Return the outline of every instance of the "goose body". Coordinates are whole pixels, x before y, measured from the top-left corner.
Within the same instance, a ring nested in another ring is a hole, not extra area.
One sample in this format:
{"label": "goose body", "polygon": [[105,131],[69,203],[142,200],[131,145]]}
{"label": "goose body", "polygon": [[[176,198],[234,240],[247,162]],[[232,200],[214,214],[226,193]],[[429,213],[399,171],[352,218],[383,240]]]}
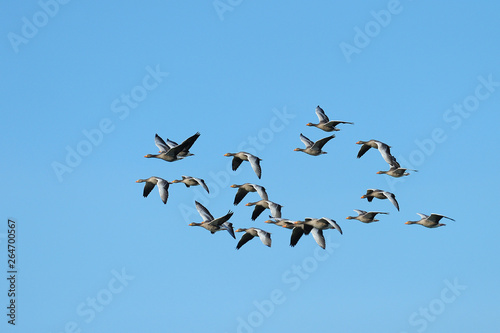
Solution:
{"label": "goose body", "polygon": [[160,154],[148,154],[143,157],[150,158],[156,158],[164,160],[168,162],[173,162],[181,159],[189,155],[189,150],[194,143],[200,135],[200,132],[195,134],[184,141],[179,145],[171,147],[166,143],[162,139],[157,133],[155,136],[155,143],[160,150]]}
{"label": "goose body", "polygon": [[382,142],[373,139],[368,141],[359,141],[355,143],[362,145],[358,153],[357,158],[361,157],[371,148],[378,149],[384,160],[392,167],[399,168],[400,166],[395,157],[391,155],[390,150],[390,146]]}
{"label": "goose body", "polygon": [[236,249],[240,249],[242,246],[255,237],[258,236],[263,244],[269,247],[271,247],[272,240],[271,239],[271,233],[268,232],[258,228],[252,228],[254,227],[250,228],[241,228],[236,230],[236,232],[245,232],[238,243],[236,247]]}
{"label": "goose body", "polygon": [[234,212],[230,211],[225,215],[219,218],[215,219],[207,209],[202,204],[197,201],[195,201],[196,208],[203,220],[204,221],[200,223],[194,222],[189,224],[189,226],[199,226],[205,228],[213,234],[218,231],[223,230],[227,230],[232,237],[235,238],[235,236],[232,223],[228,222]]}
{"label": "goose body", "polygon": [[438,214],[434,214],[434,213],[429,216],[424,214],[418,213],[417,214],[422,218],[418,221],[408,221],[404,223],[407,224],[419,224],[425,227],[430,228],[435,228],[443,226],[447,225],[439,222],[443,217],[452,221],[456,221],[454,219]]}
{"label": "goose body", "polygon": [[202,179],[183,175],[181,180],[173,180],[172,183],[183,183],[188,187],[192,186],[196,186],[200,185],[201,186],[209,193],[209,190],[204,180]]}
{"label": "goose body", "polygon": [[261,199],[266,200],[268,200],[268,196],[264,187],[259,185],[248,183],[247,183],[240,185],[238,185],[234,184],[230,186],[233,188],[238,188],[238,190],[235,196],[234,203],[234,205],[238,205],[248,193],[249,192],[257,192],[261,198]]}
{"label": "goose body", "polygon": [[160,197],[164,204],[166,204],[168,197],[169,193],[168,195],[169,182],[159,177],[153,176],[146,179],[140,179],[135,182],[138,183],[142,183],[144,182],[145,184],[143,192],[143,197],[144,195],[145,199],[157,184],[158,186]]}
{"label": "goose body", "polygon": [[322,154],[326,154],[328,152],[322,151],[323,146],[327,143],[327,142],[335,137],[335,135],[332,135],[328,137],[326,137],[315,142],[312,141],[306,137],[301,133],[300,136],[301,141],[303,142],[306,147],[305,149],[301,148],[295,148],[294,151],[300,151],[308,154],[313,156],[317,156]]}
{"label": "goose body", "polygon": [[368,223],[380,221],[374,218],[378,214],[388,214],[390,213],[382,212],[368,212],[361,210],[354,209],[354,211],[358,213],[358,216],[349,216],[345,218],[348,219],[355,219],[360,221],[364,223]]}
{"label": "goose body", "polygon": [[277,218],[281,218],[281,210],[282,206],[278,204],[268,200],[259,200],[261,201],[247,203],[246,206],[255,206],[254,210],[252,214],[252,220],[256,220],[259,215],[266,209],[270,209],[272,217]]}
{"label": "goose body", "polygon": [[388,199],[397,209],[399,212],[399,205],[396,199],[394,194],[389,192],[377,189],[368,189],[365,195],[361,196],[362,199],[365,198],[370,202],[375,198],[382,199]]}
{"label": "goose body", "polygon": [[253,155],[246,152],[239,152],[237,153],[227,153],[223,156],[229,157],[233,157],[232,164],[232,171],[236,171],[243,161],[249,161],[249,164],[250,162],[252,168],[260,180],[261,176],[261,170],[260,163],[261,159],[256,156]]}
{"label": "goose body", "polygon": [[341,121],[330,121],[328,117],[325,113],[323,109],[318,105],[315,110],[317,116],[319,120],[319,124],[309,123],[305,125],[309,126],[313,126],[318,128],[326,132],[339,131],[339,129],[335,127],[340,124],[355,124],[351,122]]}

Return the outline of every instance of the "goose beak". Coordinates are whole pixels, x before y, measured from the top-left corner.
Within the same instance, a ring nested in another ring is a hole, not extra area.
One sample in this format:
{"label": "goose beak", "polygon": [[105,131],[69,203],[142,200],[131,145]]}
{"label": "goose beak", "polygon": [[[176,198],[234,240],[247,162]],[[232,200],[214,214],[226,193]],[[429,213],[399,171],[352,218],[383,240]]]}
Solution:
{"label": "goose beak", "polygon": [[363,196],[361,196],[362,199],[366,197],[364,194]]}
{"label": "goose beak", "polygon": [[406,221],[408,222],[405,222],[405,224],[410,224],[410,221]]}

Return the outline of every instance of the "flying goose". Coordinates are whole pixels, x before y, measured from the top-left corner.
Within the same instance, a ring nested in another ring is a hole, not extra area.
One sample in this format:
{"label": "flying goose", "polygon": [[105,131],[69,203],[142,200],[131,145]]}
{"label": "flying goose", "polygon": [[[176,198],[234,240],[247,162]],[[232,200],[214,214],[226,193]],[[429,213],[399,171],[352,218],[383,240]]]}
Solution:
{"label": "flying goose", "polygon": [[358,216],[349,216],[345,218],[348,219],[356,219],[364,223],[368,223],[380,221],[374,218],[378,214],[388,214],[390,213],[382,212],[368,212],[361,210],[354,209],[354,211],[358,213]]}
{"label": "flying goose", "polygon": [[439,223],[439,221],[443,218],[445,218],[450,220],[455,221],[454,219],[438,214],[434,214],[434,213],[429,216],[425,215],[426,214],[416,213],[422,218],[418,221],[408,221],[404,223],[407,224],[419,224],[425,227],[430,228],[436,228],[441,226],[445,226],[447,224]]}
{"label": "flying goose", "polygon": [[[166,143],[157,133],[155,136],[155,144],[159,149],[159,153],[165,152],[172,148],[173,148],[179,145],[179,144],[174,141],[170,140],[167,137]],[[190,153],[189,150],[191,146],[187,147],[186,147],[177,154],[177,156],[179,159],[190,156],[192,156],[195,154]]]}
{"label": "flying goose", "polygon": [[147,179],[139,179],[135,182],[137,183],[141,183],[145,182],[146,183],[144,187],[143,195],[145,199],[157,184],[158,186],[160,197],[164,204],[166,204],[168,197],[169,193],[168,195],[169,182],[159,177],[152,176]]}
{"label": "flying goose", "polygon": [[332,135],[328,137],[326,137],[315,142],[313,142],[301,133],[300,136],[301,141],[305,144],[306,148],[305,149],[301,148],[295,148],[294,151],[301,151],[308,154],[313,156],[317,156],[322,154],[326,154],[328,152],[322,151],[322,147],[330,140],[336,136]]}
{"label": "flying goose", "polygon": [[183,175],[181,180],[173,180],[172,183],[183,183],[187,186],[186,187],[201,185],[209,194],[209,190],[206,184],[203,179],[195,178],[196,177],[185,176]]}
{"label": "flying goose", "polygon": [[197,201],[195,201],[196,208],[204,221],[200,223],[194,222],[189,224],[189,226],[201,226],[209,231],[213,234],[218,231],[223,230],[227,230],[232,237],[235,238],[235,236],[232,223],[228,222],[228,221],[234,213],[230,211],[225,215],[219,218],[214,219],[210,212],[202,204]]}
{"label": "flying goose", "polygon": [[237,170],[243,161],[249,161],[251,165],[252,168],[260,180],[261,176],[261,170],[260,163],[261,159],[253,155],[246,152],[239,152],[237,153],[226,153],[224,156],[230,157],[231,156],[233,157],[232,164],[232,169],[233,171]]}
{"label": "flying goose", "polygon": [[397,209],[399,212],[399,206],[398,202],[397,202],[394,194],[389,192],[377,189],[368,189],[365,195],[361,196],[362,199],[365,198],[370,202],[375,198],[382,199],[389,199],[389,200]]}
{"label": "flying goose", "polygon": [[238,190],[235,196],[234,203],[234,205],[238,205],[247,194],[249,192],[257,192],[261,198],[261,199],[266,200],[268,200],[268,196],[264,187],[259,185],[248,183],[247,183],[240,185],[238,185],[234,184],[230,186],[233,188],[238,188]]}
{"label": "flying goose", "polygon": [[271,215],[275,218],[281,218],[281,210],[282,206],[276,203],[272,202],[271,201],[262,199],[262,200],[255,202],[250,202],[245,205],[248,206],[255,206],[251,219],[256,220],[259,215],[267,208],[271,210]]}
{"label": "flying goose", "polygon": [[372,140],[366,141],[359,141],[355,143],[362,145],[358,153],[357,158],[359,158],[365,154],[370,148],[374,148],[378,149],[384,160],[392,167],[400,168],[400,166],[395,157],[391,155],[390,151],[390,147],[386,144],[376,140]]}
{"label": "flying goose", "polygon": [[200,135],[200,133],[196,133],[196,134],[190,137],[184,141],[179,145],[170,148],[156,133],[155,138],[155,143],[160,150],[160,154],[148,154],[143,157],[150,158],[158,158],[170,162],[176,161],[188,156],[186,152],[188,152],[191,147]]}
{"label": "flying goose", "polygon": [[328,117],[325,113],[323,109],[318,105],[315,110],[317,116],[319,120],[319,124],[309,123],[305,125],[310,126],[314,126],[326,132],[339,131],[339,129],[335,127],[339,124],[355,124],[351,122],[341,121],[330,121]]}
{"label": "flying goose", "polygon": [[238,243],[236,247],[237,251],[239,249],[246,243],[250,240],[257,236],[259,236],[259,237],[263,244],[269,247],[271,247],[272,240],[271,239],[271,233],[265,231],[261,229],[250,227],[252,228],[241,228],[234,231],[237,232],[245,232]]}
{"label": "flying goose", "polygon": [[386,174],[390,176],[398,178],[403,176],[407,176],[411,174],[407,172],[404,171],[411,171],[418,172],[418,170],[409,169],[392,166],[391,166],[390,170],[386,171],[378,171],[377,174]]}

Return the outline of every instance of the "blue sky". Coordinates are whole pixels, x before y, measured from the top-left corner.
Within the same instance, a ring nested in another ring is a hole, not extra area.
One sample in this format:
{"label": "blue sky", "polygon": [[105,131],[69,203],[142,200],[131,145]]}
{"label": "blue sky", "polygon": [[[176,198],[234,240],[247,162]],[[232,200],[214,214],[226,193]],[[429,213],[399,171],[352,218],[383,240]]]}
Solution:
{"label": "blue sky", "polygon": [[[1,282],[2,332],[297,332],[301,331],[378,332],[481,332],[498,326],[498,268],[495,262],[500,228],[491,215],[498,203],[497,148],[493,139],[499,122],[500,86],[499,4],[491,1],[474,4],[462,1],[453,4],[424,1],[274,2],[227,0],[189,3],[168,1],[87,3],[72,1],[45,0],[2,4],[1,81],[2,185],[1,264],[3,276],[7,276],[7,219],[17,222],[16,328],[6,322],[8,280]],[[268,210],[251,222],[252,208],[243,205],[259,198],[251,192],[238,207],[232,204],[236,190],[228,186],[247,182],[265,186],[271,200],[283,205],[283,218],[328,217],[338,221],[345,234],[326,230],[327,250],[320,249],[309,235],[294,248],[289,247],[290,231],[264,223]],[[255,238],[236,252],[236,241],[224,232],[213,234],[187,224],[202,221],[194,208],[195,199],[203,203],[216,218],[232,210],[234,227],[260,227],[272,233],[272,248],[267,248]],[[317,121],[314,109],[320,104],[330,118],[355,122],[344,126],[325,147],[328,154],[316,157],[292,151],[301,145],[300,132],[315,141],[329,134],[304,124]],[[388,143],[402,166],[420,170],[399,181],[375,172],[389,168],[376,150],[358,159],[356,141],[373,139]],[[196,156],[172,163],[142,157],[155,152],[154,134],[180,142],[198,131],[202,134],[191,150]],[[155,175],[171,181],[185,175],[204,178],[212,193],[172,183],[168,203],[163,206],[156,189],[145,200],[142,196],[143,185],[134,180]],[[246,161],[237,172],[230,171],[230,159],[222,155],[242,149],[262,157],[262,179],[258,179]],[[435,230],[403,223],[418,218],[417,213],[439,213],[456,219]],[[399,213],[388,201],[359,199],[369,187],[393,191],[401,207]],[[390,212],[370,225],[346,219],[356,209]]]}

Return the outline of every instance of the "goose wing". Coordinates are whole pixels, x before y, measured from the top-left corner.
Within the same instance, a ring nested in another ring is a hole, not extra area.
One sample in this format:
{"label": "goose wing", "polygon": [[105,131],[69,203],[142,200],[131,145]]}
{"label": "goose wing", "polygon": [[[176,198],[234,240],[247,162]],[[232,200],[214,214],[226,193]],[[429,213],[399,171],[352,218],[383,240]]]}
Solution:
{"label": "goose wing", "polygon": [[396,168],[396,169],[400,167],[400,165],[396,160],[396,159],[390,152],[390,147],[386,144],[379,141],[375,141],[375,142],[380,153],[385,161],[392,167]]}
{"label": "goose wing", "polygon": [[260,229],[254,229],[256,230],[259,237],[263,244],[269,247],[271,247],[271,235],[270,233]]}
{"label": "goose wing", "polygon": [[172,147],[178,146],[178,143],[174,142],[176,141],[169,140],[167,137],[166,143],[169,148],[174,148]]}
{"label": "goose wing", "polygon": [[319,140],[315,142],[311,148],[321,150],[322,148],[327,142],[335,137],[335,135],[331,135],[331,136],[326,137]]}
{"label": "goose wing", "polygon": [[159,148],[160,152],[161,153],[165,153],[170,149],[169,145],[167,145],[163,139],[157,134],[155,134],[155,145]]}
{"label": "goose wing", "polygon": [[186,152],[189,150],[200,135],[198,131],[197,133],[183,141],[181,144],[171,148],[170,149],[167,153],[169,155],[175,156],[181,152],[182,151]]}
{"label": "goose wing", "polygon": [[243,160],[236,156],[233,156],[232,165],[232,170],[235,171],[236,171],[243,161]]}
{"label": "goose wing", "polygon": [[209,212],[207,208],[205,208],[202,204],[197,201],[195,201],[195,205],[197,210],[202,218],[204,222],[213,221],[214,219],[210,212]]}
{"label": "goose wing", "polygon": [[362,210],[355,209],[352,211],[356,211],[355,212],[359,214],[357,215],[363,215],[367,213],[366,211]]}
{"label": "goose wing", "polygon": [[271,202],[270,201],[269,206],[271,213],[271,215],[275,218],[281,218],[281,208],[282,206],[273,202]]}
{"label": "goose wing", "polygon": [[323,109],[318,105],[315,110],[315,111],[320,123],[325,123],[329,122],[329,118],[328,117],[325,113]]}
{"label": "goose wing", "polygon": [[209,192],[209,190],[206,184],[203,179],[196,178],[194,177],[190,177],[193,179],[207,191],[208,194]]}
{"label": "goose wing", "polygon": [[397,209],[399,212],[399,205],[396,199],[394,194],[389,192],[383,191],[383,193],[389,200]]}
{"label": "goose wing", "polygon": [[372,219],[378,214],[384,214],[388,215],[390,213],[384,212],[368,212],[367,214],[366,212],[366,217],[370,219]]}
{"label": "goose wing", "polygon": [[164,180],[165,179],[158,178],[158,182],[157,183],[159,191],[160,197],[164,204],[166,204],[168,197],[168,191],[169,185],[168,181]]}
{"label": "goose wing", "polygon": [[268,196],[266,192],[266,190],[263,186],[252,184],[252,185],[259,195],[263,200],[268,200]]}
{"label": "goose wing", "polygon": [[265,207],[264,207],[260,205],[255,205],[254,211],[253,211],[251,219],[254,220],[256,220],[259,215],[265,210]]}
{"label": "goose wing", "polygon": [[363,143],[357,155],[357,158],[359,158],[363,156],[371,147],[372,146],[370,146],[365,143]]}
{"label": "goose wing", "polygon": [[240,249],[242,246],[253,238],[255,237],[246,231],[242,236],[236,247],[236,249]]}
{"label": "goose wing", "polygon": [[300,139],[304,144],[307,147],[305,148],[309,148],[313,146],[314,144],[315,143],[306,137],[301,133],[300,135]]}
{"label": "goose wing", "polygon": [[340,234],[343,234],[342,230],[338,224],[333,220],[329,218],[323,217],[322,219],[328,222],[332,227],[340,232]]}
{"label": "goose wing", "polygon": [[315,228],[313,228],[311,232],[314,238],[317,243],[321,248],[325,249],[326,246],[325,241],[324,235],[322,230]]}
{"label": "goose wing", "polygon": [[234,203],[234,205],[238,205],[243,199],[247,194],[249,192],[247,191],[241,187],[239,187],[237,192],[235,196]]}
{"label": "goose wing", "polygon": [[236,239],[233,227],[233,224],[229,222],[224,222],[221,227],[221,229],[227,230],[230,235],[235,239]]}
{"label": "goose wing", "polygon": [[436,214],[432,213],[427,219],[430,221],[438,223],[442,218],[445,218],[450,220],[455,221],[454,219],[444,216],[445,215]]}
{"label": "goose wing", "polygon": [[148,196],[155,186],[155,183],[150,182],[146,182],[144,188],[143,192],[143,196],[146,197]]}
{"label": "goose wing", "polygon": [[219,227],[224,223],[230,219],[233,214],[233,212],[231,211],[227,211],[229,212],[225,215],[219,218],[213,220],[208,223],[211,224],[211,225]]}
{"label": "goose wing", "polygon": [[249,154],[247,154],[248,161],[250,162],[252,168],[260,180],[261,177],[261,174],[260,159],[257,157],[253,155]]}
{"label": "goose wing", "polygon": [[200,133],[198,131],[197,133],[188,138],[181,143],[180,146],[182,146],[182,150],[187,151],[191,148],[194,143],[198,138],[200,135]]}
{"label": "goose wing", "polygon": [[304,229],[303,228],[299,226],[300,227],[294,227],[292,230],[292,232],[290,240],[290,246],[292,247],[296,246],[296,245],[304,233]]}
{"label": "goose wing", "polygon": [[354,124],[353,122],[341,121],[330,121],[329,123],[334,127],[335,127],[339,124]]}

